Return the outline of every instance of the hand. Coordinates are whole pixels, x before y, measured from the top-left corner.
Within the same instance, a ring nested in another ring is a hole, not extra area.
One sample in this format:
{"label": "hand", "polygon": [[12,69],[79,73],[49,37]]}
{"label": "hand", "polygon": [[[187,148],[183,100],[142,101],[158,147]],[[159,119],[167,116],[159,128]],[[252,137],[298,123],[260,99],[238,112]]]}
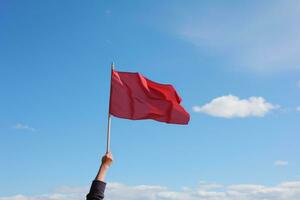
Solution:
{"label": "hand", "polygon": [[110,167],[113,161],[113,158],[111,152],[107,152],[102,158],[102,162],[101,166],[108,167],[106,168]]}

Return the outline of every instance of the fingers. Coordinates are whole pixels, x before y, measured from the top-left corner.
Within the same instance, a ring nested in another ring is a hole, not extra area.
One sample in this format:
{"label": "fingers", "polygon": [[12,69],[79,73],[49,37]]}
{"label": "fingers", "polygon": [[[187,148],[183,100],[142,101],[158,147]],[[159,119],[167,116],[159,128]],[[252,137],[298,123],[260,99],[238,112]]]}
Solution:
{"label": "fingers", "polygon": [[102,158],[102,163],[104,164],[111,165],[111,164],[113,161],[113,157],[111,152],[107,152]]}
{"label": "fingers", "polygon": [[107,152],[105,155],[105,157],[109,158],[109,159],[113,160],[113,157],[111,152]]}
{"label": "fingers", "polygon": [[111,157],[112,157],[112,153],[110,152],[108,152],[104,155]]}

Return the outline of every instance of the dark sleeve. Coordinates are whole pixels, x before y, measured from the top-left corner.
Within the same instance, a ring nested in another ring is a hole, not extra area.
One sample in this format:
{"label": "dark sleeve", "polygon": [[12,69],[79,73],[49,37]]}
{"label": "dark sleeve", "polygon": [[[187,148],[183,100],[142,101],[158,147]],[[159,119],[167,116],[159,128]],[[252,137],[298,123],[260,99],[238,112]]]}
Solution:
{"label": "dark sleeve", "polygon": [[104,198],[104,193],[106,185],[106,183],[101,181],[96,180],[95,179],[92,183],[90,190],[86,197],[87,200],[103,200]]}

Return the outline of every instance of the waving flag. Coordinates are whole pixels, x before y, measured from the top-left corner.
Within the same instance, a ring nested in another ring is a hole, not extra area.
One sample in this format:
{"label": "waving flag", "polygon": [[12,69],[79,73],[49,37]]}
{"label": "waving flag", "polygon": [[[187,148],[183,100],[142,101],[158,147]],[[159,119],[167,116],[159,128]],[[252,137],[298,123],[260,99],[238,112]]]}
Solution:
{"label": "waving flag", "polygon": [[154,82],[150,80],[138,73],[120,72],[113,70],[112,69],[110,107],[109,112],[114,116],[133,120],[152,119],[157,121],[175,124],[187,124],[190,118],[189,113],[180,105],[181,99],[172,85],[168,84],[162,84]]}

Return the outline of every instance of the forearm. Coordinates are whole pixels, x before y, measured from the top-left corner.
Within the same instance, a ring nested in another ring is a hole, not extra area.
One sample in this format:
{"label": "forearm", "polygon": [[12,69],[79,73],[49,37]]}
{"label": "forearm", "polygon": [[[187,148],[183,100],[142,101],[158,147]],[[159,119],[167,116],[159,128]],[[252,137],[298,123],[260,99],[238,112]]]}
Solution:
{"label": "forearm", "polygon": [[104,193],[106,184],[104,180],[105,180],[106,170],[107,172],[108,166],[101,164],[101,165],[95,178],[95,179],[92,184],[89,194],[87,196],[87,200],[102,200],[104,197]]}
{"label": "forearm", "polygon": [[94,181],[93,180],[89,194],[85,197],[87,197],[87,200],[103,200],[104,196],[105,186],[106,188],[106,183],[104,182],[106,173],[113,160],[112,155],[110,152],[107,152],[102,158],[102,162]]}
{"label": "forearm", "polygon": [[106,165],[104,165],[102,164],[99,169],[95,179],[96,180],[104,182],[105,180],[106,173],[109,167]]}

